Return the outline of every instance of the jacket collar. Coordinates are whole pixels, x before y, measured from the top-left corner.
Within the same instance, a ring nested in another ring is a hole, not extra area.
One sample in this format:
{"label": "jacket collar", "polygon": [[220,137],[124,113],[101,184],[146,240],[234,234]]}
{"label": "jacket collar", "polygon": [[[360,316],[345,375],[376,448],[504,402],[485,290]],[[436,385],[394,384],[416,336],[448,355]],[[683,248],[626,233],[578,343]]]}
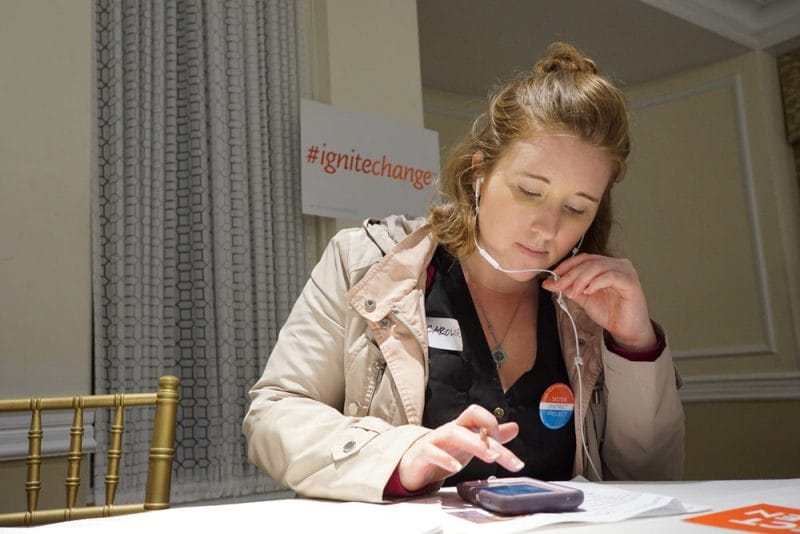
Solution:
{"label": "jacket collar", "polygon": [[[425,224],[416,229],[385,254],[383,258],[366,273],[364,277],[345,294],[348,303],[363,317],[373,322],[377,322],[389,313],[393,304],[400,301],[415,288],[419,287],[420,279],[423,285],[427,266],[430,262],[436,247],[436,243],[432,236],[429,225]],[[374,232],[371,236],[379,246],[390,237]]]}
{"label": "jacket collar", "polygon": [[[424,405],[424,392],[428,377],[427,342],[424,305],[421,296],[424,289],[426,271],[436,247],[428,226],[423,226],[414,231],[393,248],[376,264],[345,295],[348,302],[366,321],[382,351],[388,367],[396,383],[407,421],[413,424],[421,424]],[[390,313],[405,325],[405,329],[383,328]]]}

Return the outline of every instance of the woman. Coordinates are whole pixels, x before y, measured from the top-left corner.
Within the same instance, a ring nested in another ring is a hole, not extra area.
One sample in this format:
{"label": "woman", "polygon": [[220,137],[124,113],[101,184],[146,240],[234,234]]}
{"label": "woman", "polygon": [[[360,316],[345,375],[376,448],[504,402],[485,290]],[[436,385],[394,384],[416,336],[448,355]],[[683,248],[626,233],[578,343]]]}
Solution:
{"label": "woman", "polygon": [[390,219],[366,222],[363,228],[342,231],[332,239],[284,326],[261,379],[251,390],[251,406],[243,424],[251,460],[274,478],[304,496],[367,501],[418,494],[461,480],[518,474],[553,480],[582,475],[592,479],[664,479],[681,477],[683,457],[683,413],[677,393],[677,377],[663,331],[650,320],[646,300],[635,270],[628,260],[612,258],[606,250],[611,220],[610,190],[623,174],[629,149],[627,111],[623,94],[597,73],[594,63],[569,45],[556,43],[532,71],[501,88],[490,101],[488,113],[477,121],[465,142],[453,152],[442,178],[443,203],[431,208],[425,220]]}

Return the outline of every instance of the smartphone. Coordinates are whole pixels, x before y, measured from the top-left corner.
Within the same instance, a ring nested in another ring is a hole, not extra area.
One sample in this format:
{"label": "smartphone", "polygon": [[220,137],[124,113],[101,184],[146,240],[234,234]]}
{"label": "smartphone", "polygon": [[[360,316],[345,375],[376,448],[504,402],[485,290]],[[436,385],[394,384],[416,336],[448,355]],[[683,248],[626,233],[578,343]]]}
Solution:
{"label": "smartphone", "polygon": [[527,477],[510,477],[502,478],[490,477],[489,479],[464,482],[457,484],[458,495],[464,500],[477,505],[487,510],[501,514],[516,515],[529,514],[539,512],[561,512],[573,510],[583,503],[584,496],[581,490],[568,487]]}

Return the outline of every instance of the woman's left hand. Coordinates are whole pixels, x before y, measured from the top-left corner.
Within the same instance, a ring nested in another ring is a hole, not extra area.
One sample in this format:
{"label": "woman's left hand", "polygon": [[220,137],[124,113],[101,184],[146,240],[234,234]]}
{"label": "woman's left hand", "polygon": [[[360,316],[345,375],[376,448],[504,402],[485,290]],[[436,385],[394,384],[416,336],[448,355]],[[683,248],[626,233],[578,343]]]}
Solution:
{"label": "woman's left hand", "polygon": [[656,345],[657,339],[650,319],[645,296],[636,270],[629,260],[582,253],[567,259],[560,263],[553,271],[560,277],[557,282],[552,278],[546,280],[541,287],[552,292],[562,291],[563,295],[579,304],[592,320],[609,332],[619,346],[629,350],[646,350]]}

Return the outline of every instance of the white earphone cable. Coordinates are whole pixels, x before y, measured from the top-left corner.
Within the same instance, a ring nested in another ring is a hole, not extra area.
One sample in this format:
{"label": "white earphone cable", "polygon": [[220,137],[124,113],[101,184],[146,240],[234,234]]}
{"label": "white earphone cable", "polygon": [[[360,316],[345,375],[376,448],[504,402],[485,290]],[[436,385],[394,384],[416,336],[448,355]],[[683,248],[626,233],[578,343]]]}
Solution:
{"label": "white earphone cable", "polygon": [[[585,457],[598,480],[603,480],[592,460],[585,437],[585,422],[581,408],[583,403],[583,394],[582,369],[583,361],[580,352],[580,347],[576,324],[563,299],[562,293],[559,292],[557,298],[559,306],[569,318],[573,332],[576,354],[574,359],[578,381],[578,397],[575,401],[576,416],[576,420],[579,424],[582,446]],[[558,281],[558,276],[552,273],[555,280]]]}

